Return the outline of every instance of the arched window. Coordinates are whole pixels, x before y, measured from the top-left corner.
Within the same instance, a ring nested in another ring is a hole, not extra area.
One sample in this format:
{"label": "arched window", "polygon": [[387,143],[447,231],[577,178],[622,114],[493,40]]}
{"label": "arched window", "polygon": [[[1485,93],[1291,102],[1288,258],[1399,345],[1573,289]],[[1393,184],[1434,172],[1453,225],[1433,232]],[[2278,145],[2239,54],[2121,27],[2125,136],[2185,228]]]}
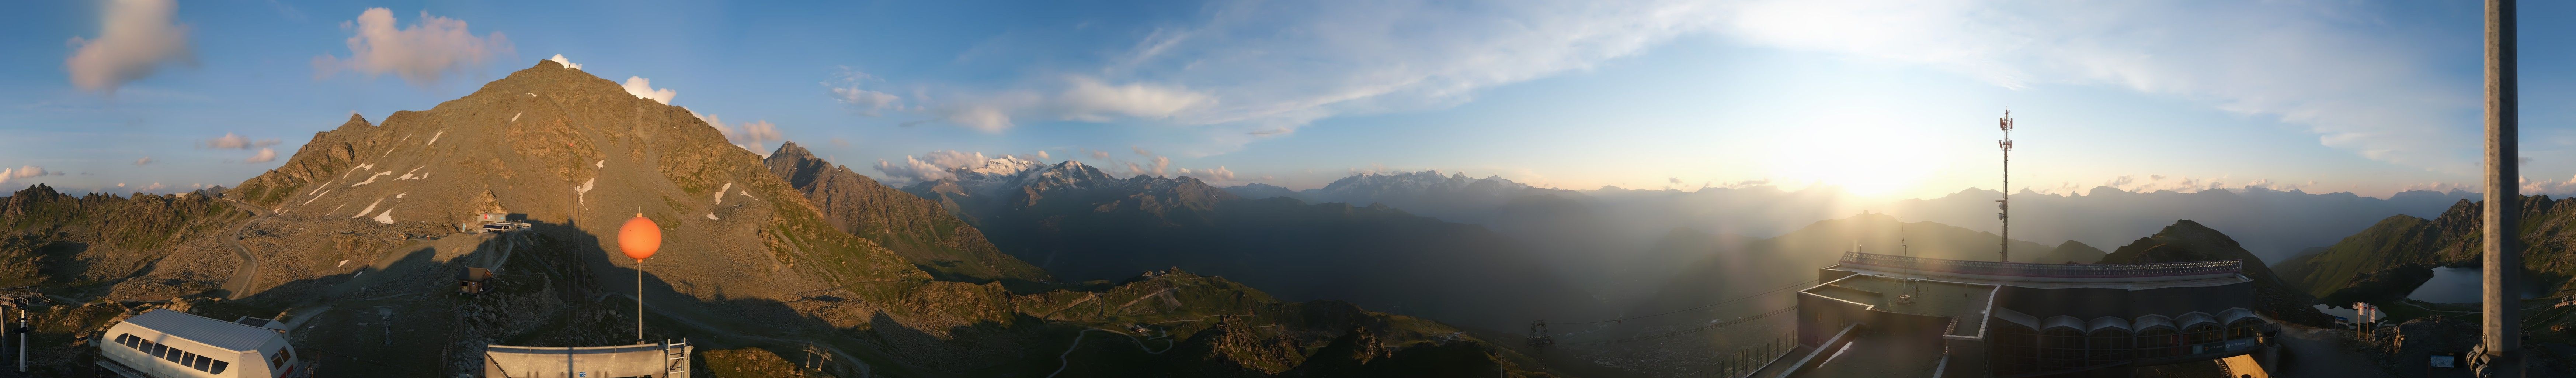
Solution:
{"label": "arched window", "polygon": [[2090,359],[2088,364],[2097,366],[2124,361],[2131,358],[2136,339],[2129,331],[2114,327],[2105,327],[2096,330],[2089,336],[2090,348]]}
{"label": "arched window", "polygon": [[2202,323],[2197,323],[2187,327],[2183,331],[2185,345],[2193,345],[2222,341],[2222,329],[2218,324],[2204,322]]}
{"label": "arched window", "polygon": [[2252,317],[2245,317],[2229,323],[2226,327],[2225,339],[2235,339],[2250,338],[2259,336],[2261,326],[2265,323],[2263,320]]}
{"label": "arched window", "polygon": [[2077,329],[2064,327],[2052,327],[2042,332],[2040,342],[2043,370],[2057,370],[2085,366],[2085,359],[2088,346],[2085,334]]}
{"label": "arched window", "polygon": [[2017,373],[2038,371],[2038,335],[2036,331],[2016,323],[1997,321],[1998,326],[1993,332],[1993,340],[1992,357],[1997,371]]}
{"label": "arched window", "polygon": [[2166,357],[2180,355],[2174,351],[2181,343],[2180,334],[2174,329],[2168,326],[2153,326],[2139,332],[2136,339],[2137,357],[2143,358]]}

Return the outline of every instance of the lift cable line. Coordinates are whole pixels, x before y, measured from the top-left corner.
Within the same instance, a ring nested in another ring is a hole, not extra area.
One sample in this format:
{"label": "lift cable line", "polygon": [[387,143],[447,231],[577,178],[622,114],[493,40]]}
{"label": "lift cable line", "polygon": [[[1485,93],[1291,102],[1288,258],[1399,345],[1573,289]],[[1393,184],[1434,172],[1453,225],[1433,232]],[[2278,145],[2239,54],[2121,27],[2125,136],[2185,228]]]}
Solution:
{"label": "lift cable line", "polygon": [[1804,287],[1808,284],[1817,282],[1817,280],[1811,279],[1761,293],[1705,305],[1655,314],[1607,320],[1582,322],[1569,322],[1551,323],[1558,325],[1606,323],[1612,323],[1680,313],[1712,307],[1770,295],[1786,290]]}
{"label": "lift cable line", "polygon": [[1619,339],[1573,343],[1568,344],[1600,344],[1641,341],[1672,337],[1707,331],[1779,315],[1795,312],[1799,307],[1793,305],[1787,307],[1747,317],[1715,323],[1704,326],[1670,332]]}

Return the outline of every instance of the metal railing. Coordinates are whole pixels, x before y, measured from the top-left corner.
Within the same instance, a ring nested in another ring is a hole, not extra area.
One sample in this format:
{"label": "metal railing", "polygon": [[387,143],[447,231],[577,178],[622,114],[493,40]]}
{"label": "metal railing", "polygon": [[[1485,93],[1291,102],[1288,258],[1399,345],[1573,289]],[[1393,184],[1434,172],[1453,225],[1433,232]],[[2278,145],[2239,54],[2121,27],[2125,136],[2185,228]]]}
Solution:
{"label": "metal railing", "polygon": [[2032,277],[2098,278],[2183,276],[2241,272],[2243,260],[2229,260],[2173,263],[2107,264],[2057,264],[1972,261],[1874,254],[1847,251],[1839,261],[1844,264],[1862,265],[1926,271],[1997,276]]}

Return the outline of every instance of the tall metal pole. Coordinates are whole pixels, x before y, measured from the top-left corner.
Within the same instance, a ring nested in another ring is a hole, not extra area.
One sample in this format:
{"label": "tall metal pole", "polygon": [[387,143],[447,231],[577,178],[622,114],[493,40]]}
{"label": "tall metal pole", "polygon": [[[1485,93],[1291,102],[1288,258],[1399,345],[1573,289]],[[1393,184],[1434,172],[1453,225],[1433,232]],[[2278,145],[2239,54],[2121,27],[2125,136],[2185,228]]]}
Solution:
{"label": "tall metal pole", "polygon": [[28,311],[24,306],[17,307],[19,314],[19,324],[20,328],[18,331],[19,336],[18,345],[19,348],[17,365],[18,371],[22,376],[27,370],[26,366],[27,348],[28,343],[27,334],[32,332]]}
{"label": "tall metal pole", "polygon": [[2486,102],[2484,118],[2486,141],[2485,201],[2483,210],[2483,340],[2477,362],[2479,376],[2487,377],[2521,377],[2524,365],[2519,350],[2518,292],[2522,262],[2517,234],[2518,170],[2517,100],[2516,5],[2515,0],[2486,0],[2485,5],[2485,82]]}
{"label": "tall metal pole", "polygon": [[2004,139],[1999,140],[1999,145],[2002,150],[2002,165],[2003,169],[2002,188],[2003,199],[1999,201],[1999,219],[2002,224],[2002,229],[1999,242],[1999,262],[2009,262],[2009,198],[2011,191],[2009,184],[2009,152],[2013,147],[2014,142],[2009,138],[2009,133],[2015,127],[2007,109],[2004,115],[1999,121],[2000,127],[2004,134]]}
{"label": "tall metal pole", "polygon": [[638,268],[637,271],[637,286],[638,290],[636,296],[638,310],[637,314],[638,328],[638,339],[640,344],[646,339],[643,332],[644,322],[643,289],[642,278],[644,274],[644,267],[642,259],[637,259]]}

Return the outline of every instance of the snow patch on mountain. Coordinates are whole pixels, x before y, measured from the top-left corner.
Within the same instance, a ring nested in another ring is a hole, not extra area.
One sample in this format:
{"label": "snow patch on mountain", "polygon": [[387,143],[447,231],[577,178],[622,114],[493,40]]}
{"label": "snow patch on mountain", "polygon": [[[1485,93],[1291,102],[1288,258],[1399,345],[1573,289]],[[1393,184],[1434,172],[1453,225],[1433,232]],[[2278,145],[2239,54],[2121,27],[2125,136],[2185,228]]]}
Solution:
{"label": "snow patch on mountain", "polygon": [[367,206],[351,218],[362,217],[371,212],[383,201],[379,199]]}
{"label": "snow patch on mountain", "polygon": [[372,183],[379,177],[394,174],[390,171],[385,171],[383,172],[379,172],[371,175],[364,181],[350,185],[352,187],[364,185]]}
{"label": "snow patch on mountain", "polygon": [[323,197],[323,195],[327,195],[330,190],[326,189],[322,189],[320,194],[314,196],[303,203],[298,205],[308,204],[313,201]]}
{"label": "snow patch on mountain", "polygon": [[577,203],[586,204],[586,193],[595,187],[596,176],[587,180],[580,186],[573,188],[577,193]]}

